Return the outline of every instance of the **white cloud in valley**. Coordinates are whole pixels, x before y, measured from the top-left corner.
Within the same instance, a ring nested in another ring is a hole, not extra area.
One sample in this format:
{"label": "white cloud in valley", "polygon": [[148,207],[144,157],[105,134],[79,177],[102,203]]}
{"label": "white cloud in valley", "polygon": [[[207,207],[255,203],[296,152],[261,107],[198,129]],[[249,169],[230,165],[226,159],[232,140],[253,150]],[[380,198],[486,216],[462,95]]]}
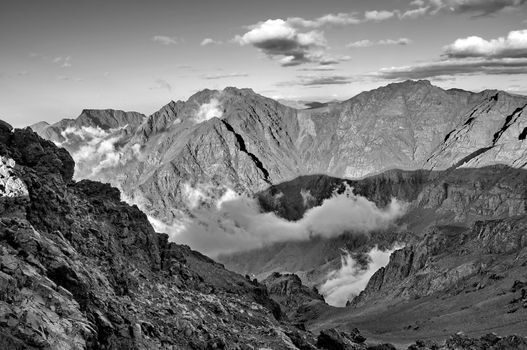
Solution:
{"label": "white cloud in valley", "polygon": [[75,179],[88,178],[92,178],[104,169],[113,167],[140,156],[140,145],[136,144],[128,145],[123,148],[118,149],[116,145],[122,137],[121,132],[126,126],[119,128],[104,130],[99,127],[83,126],[79,128],[70,126],[61,132],[62,140],[56,144],[60,146],[67,147],[71,150],[72,157],[75,161]]}
{"label": "white cloud in valley", "polygon": [[365,289],[370,279],[380,268],[384,267],[389,263],[390,255],[396,250],[402,248],[402,246],[397,245],[391,249],[382,251],[377,246],[370,250],[367,255],[367,266],[362,265],[353,259],[351,255],[347,253],[341,257],[341,268],[329,273],[326,281],[320,286],[319,291],[324,297],[326,302],[330,305],[341,307],[345,306],[348,300],[352,300],[356,296]]}
{"label": "white cloud in valley", "polygon": [[327,238],[336,237],[344,233],[355,234],[366,234],[373,231],[388,229],[405,211],[405,204],[393,199],[386,208],[380,208],[365,198],[354,194],[351,189],[325,200],[322,204],[307,211],[302,219],[293,222],[282,218],[273,213],[262,213],[255,199],[242,195],[238,195],[230,189],[204,185],[194,186],[185,185],[183,192],[192,214],[180,219],[173,227],[164,225],[174,242],[188,245],[194,249],[213,257],[218,255],[259,248],[272,243],[288,241],[303,241],[317,236]]}

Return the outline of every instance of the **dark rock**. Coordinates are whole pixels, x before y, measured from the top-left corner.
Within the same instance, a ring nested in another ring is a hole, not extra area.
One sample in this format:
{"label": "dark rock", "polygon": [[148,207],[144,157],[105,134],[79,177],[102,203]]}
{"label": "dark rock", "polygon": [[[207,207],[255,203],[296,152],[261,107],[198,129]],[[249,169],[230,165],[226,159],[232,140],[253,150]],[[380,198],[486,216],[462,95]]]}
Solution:
{"label": "dark rock", "polygon": [[347,333],[333,328],[321,331],[317,339],[317,346],[329,350],[347,350],[364,349],[366,348],[363,344],[366,339],[361,335],[357,329],[354,329],[351,333]]}

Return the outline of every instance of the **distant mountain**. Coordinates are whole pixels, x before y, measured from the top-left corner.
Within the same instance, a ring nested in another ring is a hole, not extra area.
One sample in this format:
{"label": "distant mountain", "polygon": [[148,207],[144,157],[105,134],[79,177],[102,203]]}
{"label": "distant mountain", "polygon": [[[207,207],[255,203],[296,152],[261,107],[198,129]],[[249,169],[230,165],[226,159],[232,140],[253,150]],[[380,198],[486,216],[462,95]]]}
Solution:
{"label": "distant mountain", "polygon": [[[185,101],[171,102],[147,118],[139,114],[111,111],[84,112],[75,120],[65,120],[49,126],[39,124],[32,126],[40,135],[60,144],[71,152],[77,161],[76,177],[108,181],[122,189],[126,196],[160,219],[171,221],[185,205],[183,186],[187,184],[207,183],[229,187],[238,192],[254,193],[274,184],[302,175],[321,173],[339,177],[358,178],[395,168],[406,169],[445,169],[453,166],[470,165],[484,166],[500,162],[517,167],[526,166],[524,139],[525,118],[522,114],[527,98],[494,91],[475,93],[455,89],[446,90],[433,86],[427,81],[405,81],[362,93],[348,100],[306,110],[297,110],[255,93],[249,89],[226,88],[222,91],[202,90]],[[84,130],[85,137],[73,138],[73,130]],[[104,131],[95,136],[91,128],[99,128]],[[96,157],[85,156],[88,151],[101,155]]]}

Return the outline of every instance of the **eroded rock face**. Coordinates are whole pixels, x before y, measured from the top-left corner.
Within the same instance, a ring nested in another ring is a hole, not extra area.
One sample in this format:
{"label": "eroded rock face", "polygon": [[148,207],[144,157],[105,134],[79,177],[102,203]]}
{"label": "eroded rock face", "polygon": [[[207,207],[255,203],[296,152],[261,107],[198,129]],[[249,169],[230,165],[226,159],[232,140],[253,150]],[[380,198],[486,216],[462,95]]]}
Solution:
{"label": "eroded rock face", "polygon": [[[369,305],[376,300],[390,300],[419,298],[440,292],[449,291],[454,294],[464,290],[470,290],[474,287],[483,289],[487,284],[498,283],[494,280],[502,278],[513,268],[521,270],[522,263],[525,263],[525,252],[527,245],[526,216],[522,215],[498,220],[477,221],[471,228],[456,227],[452,226],[432,227],[419,242],[408,246],[393,253],[387,266],[380,269],[373,275],[364,291],[351,302],[353,306]],[[510,266],[509,260],[516,261]]]}
{"label": "eroded rock face", "polygon": [[495,164],[506,164],[521,168],[527,166],[525,137],[522,133],[527,126],[527,114],[523,113],[527,105],[524,97],[520,96],[509,95],[499,91],[486,91],[486,98],[464,117],[463,122],[449,132],[445,138],[445,142],[438,146],[425,163],[425,167],[433,169],[440,169],[449,167],[453,165],[467,167],[478,167]]}
{"label": "eroded rock face", "polygon": [[302,283],[301,279],[295,274],[286,274],[274,273],[262,281],[262,282],[267,288],[271,298],[281,305],[284,313],[292,320],[296,318],[299,308],[307,304],[324,303],[324,298],[320,295],[316,289],[306,287]]}
{"label": "eroded rock face", "polygon": [[309,343],[310,335],[280,322],[281,313],[277,304],[269,298],[265,287],[226,270],[220,265],[187,247],[168,242],[168,236],[154,232],[145,215],[137,208],[120,201],[119,191],[109,185],[86,180],[79,182],[72,181],[73,161],[67,152],[40,138],[30,130],[16,130],[12,132],[6,128],[0,128],[0,158],[11,159],[0,164],[1,173],[25,185],[27,190],[14,197],[1,196],[1,200],[19,198],[18,206],[0,206],[0,348],[13,349],[42,348],[65,349],[183,349],[243,348],[250,346],[258,348],[292,348],[290,334]]}

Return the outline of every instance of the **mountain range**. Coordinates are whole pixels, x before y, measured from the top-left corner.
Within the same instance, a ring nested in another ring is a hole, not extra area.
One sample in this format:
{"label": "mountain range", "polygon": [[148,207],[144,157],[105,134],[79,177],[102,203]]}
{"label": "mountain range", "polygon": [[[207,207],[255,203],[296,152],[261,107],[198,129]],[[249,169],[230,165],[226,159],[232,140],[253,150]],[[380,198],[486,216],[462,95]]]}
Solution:
{"label": "mountain range", "polygon": [[[35,132],[71,153],[76,168],[68,160],[68,177],[109,183],[121,190],[121,198],[143,210],[157,229],[173,230],[167,240],[185,243],[209,255],[270,293],[264,304],[279,308],[289,321],[323,337],[352,339],[357,326],[368,339],[406,347],[419,338],[426,339],[416,349],[434,348],[427,342],[443,339],[460,330],[479,337],[493,330],[502,335],[516,333],[525,336],[527,298],[525,294],[527,254],[526,217],[527,187],[527,118],[524,113],[527,97],[489,89],[478,93],[456,89],[444,90],[425,81],[404,81],[362,93],[345,101],[316,104],[307,109],[295,109],[246,89],[202,90],[185,101],[171,102],[152,115],[112,110],[84,110],[77,119],[66,119],[51,125],[44,122],[30,126]],[[452,343],[497,345],[501,338],[472,340],[458,336]],[[230,249],[204,251],[199,239],[222,245]],[[337,327],[336,333],[323,333]]]}
{"label": "mountain range", "polygon": [[63,120],[54,124],[39,123],[31,127],[40,135],[55,142],[69,150],[77,161],[76,178],[87,178],[109,182],[121,189],[126,196],[157,218],[169,222],[178,217],[178,208],[185,208],[183,185],[205,183],[225,186],[241,193],[255,193],[269,186],[303,175],[318,173],[347,178],[360,178],[392,169],[427,169],[440,170],[455,166],[482,166],[502,163],[521,168],[527,164],[527,154],[524,145],[526,118],[522,112],[527,103],[526,97],[491,90],[475,93],[454,89],[446,90],[433,86],[427,81],[405,81],[362,93],[348,100],[306,110],[296,110],[246,89],[227,88],[221,91],[202,90],[185,101],[171,102],[147,118],[139,113],[108,110],[84,110],[76,120]]}

